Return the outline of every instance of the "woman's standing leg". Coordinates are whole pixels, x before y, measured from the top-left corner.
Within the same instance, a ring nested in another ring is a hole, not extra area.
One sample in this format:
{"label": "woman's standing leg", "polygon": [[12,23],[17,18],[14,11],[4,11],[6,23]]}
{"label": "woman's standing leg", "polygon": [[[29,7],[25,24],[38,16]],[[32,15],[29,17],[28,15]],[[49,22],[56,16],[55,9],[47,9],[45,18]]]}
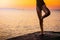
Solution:
{"label": "woman's standing leg", "polygon": [[41,31],[41,34],[43,34],[43,24],[42,13],[42,8],[37,7],[37,13],[39,20],[40,27]]}

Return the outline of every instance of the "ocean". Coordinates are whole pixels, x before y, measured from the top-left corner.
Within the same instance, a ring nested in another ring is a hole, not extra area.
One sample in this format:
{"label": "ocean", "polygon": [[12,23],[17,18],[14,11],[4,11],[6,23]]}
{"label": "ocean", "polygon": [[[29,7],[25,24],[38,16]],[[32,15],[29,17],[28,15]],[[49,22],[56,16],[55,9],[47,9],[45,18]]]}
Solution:
{"label": "ocean", "polygon": [[[35,32],[38,31],[40,31],[40,27],[38,18],[37,14],[36,9],[30,10],[32,9],[28,10],[30,9],[0,9],[0,37],[1,39],[13,37],[20,35],[22,35]],[[60,32],[60,11],[55,10],[51,10],[51,15],[48,17],[44,19],[44,26],[43,24],[44,31],[53,31]],[[45,13],[43,12],[42,12],[43,14]]]}

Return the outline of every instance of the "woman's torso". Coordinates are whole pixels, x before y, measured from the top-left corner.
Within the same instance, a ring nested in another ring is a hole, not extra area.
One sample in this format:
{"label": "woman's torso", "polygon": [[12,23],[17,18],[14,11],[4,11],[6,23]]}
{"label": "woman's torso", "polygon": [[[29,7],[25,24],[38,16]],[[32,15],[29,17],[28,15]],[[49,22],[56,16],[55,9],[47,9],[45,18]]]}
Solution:
{"label": "woman's torso", "polygon": [[37,6],[41,6],[45,4],[43,0],[36,0],[37,4],[36,2]]}

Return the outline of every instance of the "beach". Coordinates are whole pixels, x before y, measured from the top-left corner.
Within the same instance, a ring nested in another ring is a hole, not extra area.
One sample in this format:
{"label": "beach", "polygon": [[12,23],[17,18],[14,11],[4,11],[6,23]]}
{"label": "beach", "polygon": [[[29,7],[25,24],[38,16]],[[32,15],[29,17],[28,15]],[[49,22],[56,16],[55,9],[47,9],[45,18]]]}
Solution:
{"label": "beach", "polygon": [[[16,37],[17,36],[31,33],[35,32],[40,31],[40,27],[39,22],[37,15],[37,13],[35,9],[33,10],[29,10],[23,9],[19,10],[21,9],[0,9],[0,40],[4,40],[8,38]],[[51,10],[51,15],[48,17],[44,19],[44,25],[43,28],[44,26],[44,31],[51,31],[60,32],[60,11],[55,10]],[[43,13],[44,15],[44,12]]]}

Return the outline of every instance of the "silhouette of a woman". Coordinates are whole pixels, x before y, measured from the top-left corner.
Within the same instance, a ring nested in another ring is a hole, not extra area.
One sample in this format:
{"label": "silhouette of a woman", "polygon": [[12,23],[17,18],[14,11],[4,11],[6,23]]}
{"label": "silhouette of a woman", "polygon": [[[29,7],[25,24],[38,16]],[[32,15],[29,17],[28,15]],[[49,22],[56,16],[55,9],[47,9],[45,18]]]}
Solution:
{"label": "silhouette of a woman", "polygon": [[[50,15],[50,11],[46,6],[43,0],[35,0],[37,1],[36,6],[37,13],[39,20],[41,31],[42,36],[43,34],[43,19],[48,16]],[[42,16],[42,10],[43,10],[45,14]]]}

